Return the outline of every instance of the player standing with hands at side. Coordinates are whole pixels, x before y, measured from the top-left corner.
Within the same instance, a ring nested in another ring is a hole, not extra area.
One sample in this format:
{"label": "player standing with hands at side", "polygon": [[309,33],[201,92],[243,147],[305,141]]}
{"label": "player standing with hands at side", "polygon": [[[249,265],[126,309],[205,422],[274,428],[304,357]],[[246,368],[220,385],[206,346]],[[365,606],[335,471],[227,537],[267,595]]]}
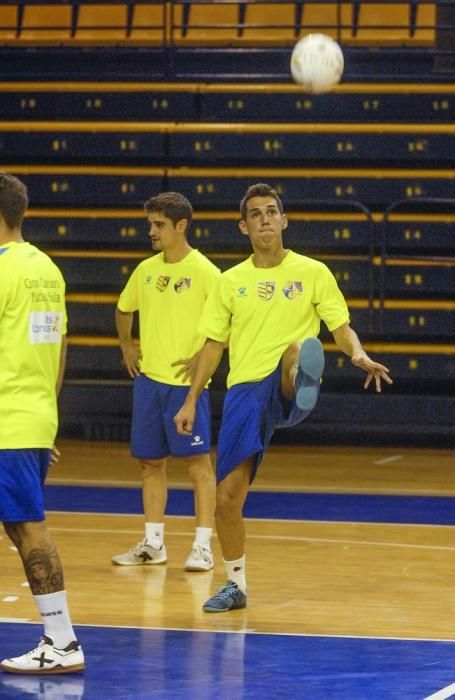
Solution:
{"label": "player standing with hands at side", "polygon": [[47,528],[43,506],[43,487],[49,463],[58,459],[58,451],[53,447],[58,423],[57,398],[63,379],[66,351],[66,332],[65,283],[60,271],[47,255],[23,240],[21,230],[23,217],[28,205],[26,186],[8,173],[0,173],[0,491],[0,518],[8,535],[18,549],[29,584],[44,625],[44,635],[37,648],[19,657],[3,659],[1,669],[9,673],[39,674],[70,673],[84,669],[84,656],[71,624],[59,554]]}
{"label": "player standing with hands at side", "polygon": [[222,274],[208,300],[198,328],[207,339],[197,361],[191,388],[183,405],[174,419],[179,435],[190,435],[196,417],[198,396],[218,365],[225,343],[229,340],[230,369],[217,450],[217,480],[216,525],[227,575],[227,584],[202,607],[207,612],[222,612],[245,607],[247,603],[247,588],[245,570],[245,535],[242,511],[249,488],[275,429],[295,424],[303,420],[317,403],[324,362],[323,347],[317,338],[321,320],[325,322],[339,348],[350,357],[353,364],[366,372],[365,389],[373,382],[380,393],[382,381],[392,383],[387,368],[369,358],[349,323],[349,315],[345,300],[332,274],[325,264],[283,248],[282,234],[288,223],[281,200],[273,188],[265,184],[257,184],[248,189],[240,205],[242,234],[249,237],[254,252],[248,259]]}
{"label": "player standing with hands at side", "polygon": [[[142,262],[132,274],[120,296],[116,311],[116,324],[124,360],[130,376],[134,378],[131,452],[139,461],[142,471],[142,492],[145,517],[145,538],[127,552],[113,557],[113,564],[128,566],[163,564],[168,560],[164,540],[164,518],[167,496],[166,462],[169,455],[186,460],[194,487],[196,519],[196,531],[192,549],[185,563],[186,571],[205,571],[214,567],[211,544],[215,505],[215,478],[210,458],[210,427],[211,419],[208,392],[202,386],[198,402],[198,416],[190,433],[182,436],[176,434],[173,417],[187,395],[197,354],[206,339],[197,333],[197,326],[207,297],[220,272],[206,257],[189,245],[187,235],[192,219],[192,206],[181,193],[167,192],[151,198],[144,205],[150,227],[150,237],[153,249],[159,253]],[[131,331],[134,311],[139,311],[140,348],[133,341]]]}

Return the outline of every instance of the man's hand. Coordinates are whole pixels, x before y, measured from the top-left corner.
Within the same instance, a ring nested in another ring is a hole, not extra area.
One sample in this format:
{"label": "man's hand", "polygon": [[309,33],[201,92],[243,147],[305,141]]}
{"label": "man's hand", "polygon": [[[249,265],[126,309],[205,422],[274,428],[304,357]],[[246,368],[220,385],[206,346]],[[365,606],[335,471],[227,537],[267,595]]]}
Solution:
{"label": "man's hand", "polygon": [[123,359],[130,377],[134,378],[140,375],[140,361],[142,357],[141,351],[139,346],[132,341],[121,344]]}
{"label": "man's hand", "polygon": [[187,400],[182,406],[174,418],[174,421],[178,434],[184,436],[191,436],[192,434],[193,427],[196,414],[196,406],[194,403]]}
{"label": "man's hand", "polygon": [[176,378],[182,377],[182,382],[191,381],[194,375],[194,371],[195,369],[198,356],[199,353],[197,353],[192,357],[187,359],[183,359],[175,361],[171,366],[174,367],[180,366],[180,369],[176,372],[175,377]]}
{"label": "man's hand", "polygon": [[389,384],[392,384],[393,382],[389,375],[389,369],[382,365],[372,360],[368,356],[363,350],[353,355],[351,359],[352,364],[362,369],[367,372],[367,377],[364,384],[364,388],[367,389],[374,378],[376,390],[379,394],[381,391],[381,381],[384,381]]}
{"label": "man's hand", "polygon": [[50,459],[49,466],[51,467],[58,463],[61,454],[57,447],[54,444],[50,452]]}

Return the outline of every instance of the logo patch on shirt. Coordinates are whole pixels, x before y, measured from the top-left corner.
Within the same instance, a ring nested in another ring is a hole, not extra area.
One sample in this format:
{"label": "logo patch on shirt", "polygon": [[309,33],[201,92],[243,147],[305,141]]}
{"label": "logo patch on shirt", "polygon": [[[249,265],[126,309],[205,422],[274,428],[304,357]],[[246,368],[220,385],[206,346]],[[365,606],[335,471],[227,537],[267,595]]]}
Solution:
{"label": "logo patch on shirt", "polygon": [[180,294],[186,292],[190,289],[191,283],[191,278],[186,278],[182,277],[174,284],[174,288],[176,292],[176,293]]}
{"label": "logo patch on shirt", "polygon": [[145,284],[148,285],[152,283],[153,277],[151,275],[147,275],[145,278]]}
{"label": "logo patch on shirt", "polygon": [[60,342],[61,337],[63,313],[60,311],[34,311],[29,314],[29,340],[31,344],[55,344]]}
{"label": "logo patch on shirt", "polygon": [[288,281],[285,287],[282,288],[282,293],[283,291],[284,296],[290,300],[292,300],[299,296],[303,293],[303,285],[301,281]]}
{"label": "logo patch on shirt", "polygon": [[237,291],[237,296],[239,297],[243,297],[247,296],[247,291],[246,287],[242,286],[243,287],[239,287]]}
{"label": "logo patch on shirt", "polygon": [[157,280],[156,285],[157,290],[161,292],[165,291],[168,286],[170,280],[170,276],[160,275]]}
{"label": "logo patch on shirt", "polygon": [[275,281],[265,281],[263,282],[257,282],[257,292],[260,299],[264,301],[268,301],[272,299],[275,289]]}

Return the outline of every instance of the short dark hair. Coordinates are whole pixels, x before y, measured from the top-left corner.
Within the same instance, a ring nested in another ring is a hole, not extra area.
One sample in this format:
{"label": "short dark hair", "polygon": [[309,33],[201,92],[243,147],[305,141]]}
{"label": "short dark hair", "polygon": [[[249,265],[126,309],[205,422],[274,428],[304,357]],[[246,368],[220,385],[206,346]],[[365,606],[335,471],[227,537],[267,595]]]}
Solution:
{"label": "short dark hair", "polygon": [[0,213],[9,229],[21,228],[23,218],[29,203],[26,186],[19,179],[8,173],[4,172],[0,172]]}
{"label": "short dark hair", "polygon": [[277,191],[270,185],[263,183],[259,183],[249,187],[246,192],[240,203],[240,212],[242,220],[246,220],[247,210],[247,204],[250,199],[254,197],[273,197],[277,204],[280,213],[283,214],[283,205]]}
{"label": "short dark hair", "polygon": [[183,219],[187,219],[187,231],[191,223],[193,212],[192,206],[185,196],[176,192],[165,192],[152,197],[144,203],[144,210],[148,213],[159,211],[166,217],[172,220],[174,225],[179,221]]}

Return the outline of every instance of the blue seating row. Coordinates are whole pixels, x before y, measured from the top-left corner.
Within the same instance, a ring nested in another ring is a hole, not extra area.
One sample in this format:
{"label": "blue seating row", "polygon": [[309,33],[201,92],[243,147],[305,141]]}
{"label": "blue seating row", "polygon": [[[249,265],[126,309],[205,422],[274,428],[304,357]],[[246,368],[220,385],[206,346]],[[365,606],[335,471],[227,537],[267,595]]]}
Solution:
{"label": "blue seating row", "polygon": [[[437,341],[448,340],[455,335],[455,303],[451,301],[430,302],[425,305],[421,301],[387,300],[382,306],[378,303],[368,304],[367,300],[357,300],[349,299],[351,324],[364,340],[380,339],[387,335],[392,341],[402,340],[421,341],[426,340]],[[114,313],[118,294],[70,294],[68,296],[68,308],[70,335],[74,336],[115,337]],[[320,332],[325,341],[332,339],[323,325]]]}
{"label": "blue seating row", "polygon": [[5,82],[0,84],[2,95],[0,103],[0,119],[33,120],[45,119],[70,120],[160,121],[164,119],[171,121],[299,123],[372,123],[376,122],[407,123],[411,114],[413,123],[452,123],[455,111],[455,88],[452,84],[441,85],[401,85],[399,90],[395,85],[367,86],[363,84],[342,85],[332,93],[321,95],[310,95],[294,86],[282,84],[272,85],[223,85],[147,83],[142,84],[93,83],[86,87],[83,83],[19,83]]}
{"label": "blue seating row", "polygon": [[2,166],[22,178],[27,184],[33,206],[102,207],[141,207],[152,191],[173,190],[185,193],[197,210],[235,209],[248,186],[254,182],[266,181],[275,186],[290,209],[301,209],[303,204],[315,200],[353,199],[361,202],[371,209],[382,209],[397,200],[405,199],[414,200],[424,197],[452,197],[455,189],[455,170],[449,169],[434,170],[386,169],[324,169],[320,168],[290,169],[250,168],[240,169],[156,168],[104,168],[69,166],[40,168],[6,165]]}
{"label": "blue seating row", "polygon": [[222,163],[226,166],[240,164],[250,166],[257,164],[299,165],[308,164],[365,165],[382,163],[407,166],[437,163],[441,166],[455,163],[455,126],[440,126],[439,134],[423,126],[416,134],[408,126],[408,133],[396,133],[383,125],[366,128],[359,132],[352,126],[343,129],[334,127],[330,131],[314,125],[301,131],[293,125],[277,129],[267,124],[256,126],[254,132],[243,125],[234,130],[230,124],[216,127],[199,125],[197,131],[193,131],[191,125],[158,125],[156,132],[150,125],[148,131],[122,126],[113,131],[105,125],[93,126],[93,130],[76,131],[53,124],[52,131],[41,132],[42,126],[25,123],[17,129],[0,129],[0,153],[3,160],[12,163],[82,163],[86,164],[153,163],[212,166]]}
{"label": "blue seating row", "polygon": [[[341,289],[345,295],[362,298],[383,297],[427,298],[443,299],[452,297],[455,261],[429,261],[401,259],[386,259],[383,263],[379,257],[372,266],[368,256],[328,255],[313,255],[329,266],[336,278]],[[120,292],[135,267],[148,253],[79,253],[49,252],[62,270],[66,279],[69,292]],[[208,256],[224,271],[245,256],[216,254]]]}
{"label": "blue seating row", "polygon": [[[321,439],[327,444],[372,445],[403,445],[441,448],[453,446],[453,428],[449,421],[453,410],[452,399],[447,395],[425,393],[421,401],[416,401],[416,393],[395,387],[395,391],[382,394],[379,401],[376,395],[363,391],[358,375],[349,381],[349,387],[331,388],[333,381],[326,381],[315,411],[303,422],[294,427],[276,431],[273,441],[288,444],[321,444]],[[77,379],[65,381],[60,399],[61,409],[61,432],[65,435],[89,440],[128,441],[130,437],[132,398],[131,381],[118,379],[99,381]],[[219,429],[219,422],[224,396],[224,389],[211,389],[213,419],[212,424],[214,441]],[[433,377],[424,383],[432,387],[436,382]],[[414,387],[418,380],[412,377],[407,383]]]}
{"label": "blue seating row", "polygon": [[[429,347],[422,344],[416,344],[412,346],[398,345],[385,346],[381,349],[372,344],[370,349],[367,343],[366,348],[383,364],[393,367],[395,380],[401,382],[412,381],[418,379],[419,382],[445,378],[449,381],[455,379],[455,362],[448,346],[442,344]],[[122,365],[120,349],[115,339],[108,338],[104,340],[100,339],[98,344],[89,343],[83,338],[73,337],[70,341],[68,356],[68,380],[82,375],[88,379],[127,379],[126,370]],[[357,380],[361,387],[361,380],[358,369],[352,366],[349,359],[329,344],[326,348],[326,366],[324,374],[324,381],[345,380],[350,382]],[[222,388],[224,371],[220,371],[218,383],[213,388]]]}
{"label": "blue seating row", "polygon": [[[28,239],[47,246],[81,249],[143,250],[148,247],[148,226],[143,213],[139,210],[108,212],[99,210],[50,212],[31,210],[31,215],[24,221],[24,230]],[[363,214],[310,212],[307,202],[302,202],[302,212],[288,214],[290,224],[285,235],[286,244],[305,253],[326,252],[368,253],[372,249],[377,252],[382,248],[383,216],[375,213],[372,225]],[[403,214],[390,218],[384,230],[386,250],[391,254],[412,255],[420,254],[448,255],[453,252],[455,225],[455,214],[422,214]],[[190,234],[191,245],[215,252],[249,252],[248,240],[240,235],[238,227],[239,214],[232,212],[213,212],[204,214],[196,212]]]}

